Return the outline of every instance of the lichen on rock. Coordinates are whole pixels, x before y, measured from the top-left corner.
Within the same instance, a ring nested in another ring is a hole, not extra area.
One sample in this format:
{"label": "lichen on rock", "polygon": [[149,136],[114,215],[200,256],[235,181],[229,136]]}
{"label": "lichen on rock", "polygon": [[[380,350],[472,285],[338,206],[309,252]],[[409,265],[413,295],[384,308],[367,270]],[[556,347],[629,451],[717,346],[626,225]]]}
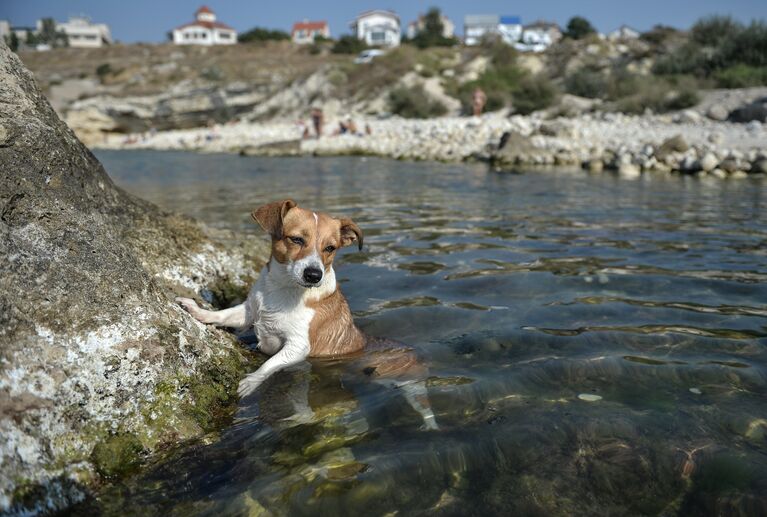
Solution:
{"label": "lichen on rock", "polygon": [[0,324],[0,511],[49,512],[59,510],[83,498],[94,480],[124,476],[160,446],[203,434],[214,425],[234,398],[237,382],[248,361],[230,334],[197,323],[172,301],[176,294],[194,294],[206,289],[217,294],[214,301],[226,303],[241,295],[267,255],[265,242],[241,244],[229,233],[211,230],[132,196],[115,185],[95,157],[59,119],[17,57],[0,42]]}

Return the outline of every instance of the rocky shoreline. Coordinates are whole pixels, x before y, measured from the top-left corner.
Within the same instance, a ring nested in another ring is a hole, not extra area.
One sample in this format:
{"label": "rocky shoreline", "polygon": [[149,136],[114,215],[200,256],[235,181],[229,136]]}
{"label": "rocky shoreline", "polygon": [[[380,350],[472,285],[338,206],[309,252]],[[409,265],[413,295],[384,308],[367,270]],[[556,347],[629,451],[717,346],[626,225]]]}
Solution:
{"label": "rocky shoreline", "polygon": [[618,113],[592,113],[573,118],[545,118],[541,116],[505,116],[498,112],[480,117],[448,117],[420,120],[404,119],[396,117],[385,119],[359,117],[354,120],[359,128],[370,127],[370,134],[330,135],[339,122],[330,120],[322,138],[302,139],[303,126],[296,122],[238,123],[205,128],[127,135],[109,135],[99,142],[91,142],[92,147],[103,149],[143,149],[238,153],[245,155],[371,155],[411,160],[462,161],[486,161],[498,169],[557,166],[582,168],[594,173],[612,169],[624,177],[636,177],[644,173],[663,173],[674,172],[736,178],[767,173],[767,125],[757,121],[744,124],[713,120],[690,110],[672,115],[626,115]]}

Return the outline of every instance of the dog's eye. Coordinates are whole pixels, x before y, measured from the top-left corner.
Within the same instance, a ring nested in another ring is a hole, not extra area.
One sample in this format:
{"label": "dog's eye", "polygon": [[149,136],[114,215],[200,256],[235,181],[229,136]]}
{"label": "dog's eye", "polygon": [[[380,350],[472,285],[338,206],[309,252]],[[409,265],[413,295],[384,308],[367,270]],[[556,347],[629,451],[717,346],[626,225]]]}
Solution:
{"label": "dog's eye", "polygon": [[305,242],[304,239],[300,237],[288,237],[292,243],[302,246],[306,243]]}
{"label": "dog's eye", "polygon": [[334,246],[330,245],[324,249],[325,252],[330,253],[334,252],[336,249]]}

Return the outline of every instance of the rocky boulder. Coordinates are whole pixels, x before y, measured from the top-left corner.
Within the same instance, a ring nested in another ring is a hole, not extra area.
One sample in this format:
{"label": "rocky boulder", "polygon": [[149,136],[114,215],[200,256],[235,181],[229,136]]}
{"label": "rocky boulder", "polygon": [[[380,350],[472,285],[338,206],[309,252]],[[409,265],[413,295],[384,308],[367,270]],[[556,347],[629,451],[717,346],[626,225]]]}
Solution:
{"label": "rocky boulder", "polygon": [[0,432],[0,513],[55,512],[86,496],[95,481],[116,478],[137,467],[152,450],[184,438],[198,436],[212,428],[225,407],[233,401],[245,358],[230,334],[198,324],[173,302],[175,294],[194,294],[205,288],[222,305],[241,295],[266,253],[265,243],[255,242],[248,248],[233,243],[232,235],[210,232],[192,221],[164,212],[116,187],[95,157],[60,120],[37,87],[32,76],[6,46],[0,42]]}
{"label": "rocky boulder", "polygon": [[544,164],[541,159],[545,157],[550,157],[551,153],[540,147],[535,144],[533,138],[528,137],[517,131],[507,131],[501,137],[499,141],[497,150],[493,153],[490,159],[491,163],[497,168],[502,168],[511,167],[517,165],[528,165],[537,163]]}
{"label": "rocky boulder", "polygon": [[100,143],[104,133],[137,133],[155,130],[183,129],[203,126],[212,122],[222,123],[250,112],[267,96],[262,90],[235,83],[225,87],[209,86],[205,87],[182,83],[159,95],[135,96],[118,98],[107,95],[98,95],[72,103],[67,110],[65,119],[68,125],[87,143]]}
{"label": "rocky boulder", "polygon": [[767,122],[767,97],[763,97],[732,111],[729,115],[728,120],[739,123],[746,123],[754,121],[763,122]]}
{"label": "rocky boulder", "polygon": [[681,153],[685,152],[689,149],[689,145],[682,135],[676,135],[665,140],[655,152],[655,157],[659,160],[664,160],[672,153]]}

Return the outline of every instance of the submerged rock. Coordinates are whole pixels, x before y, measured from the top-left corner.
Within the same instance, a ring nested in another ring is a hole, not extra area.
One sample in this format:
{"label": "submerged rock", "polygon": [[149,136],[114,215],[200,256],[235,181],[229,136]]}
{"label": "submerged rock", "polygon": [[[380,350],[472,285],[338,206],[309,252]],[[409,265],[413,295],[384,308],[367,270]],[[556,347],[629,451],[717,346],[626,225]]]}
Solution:
{"label": "submerged rock", "polygon": [[0,511],[56,511],[84,497],[96,476],[117,477],[133,469],[158,446],[200,434],[213,425],[221,408],[232,400],[245,360],[230,335],[197,323],[172,302],[174,294],[194,292],[221,282],[246,288],[267,248],[259,242],[249,251],[231,241],[229,234],[213,234],[193,222],[162,211],[116,187],[97,160],[56,115],[14,53],[0,43],[0,279],[0,461]]}

